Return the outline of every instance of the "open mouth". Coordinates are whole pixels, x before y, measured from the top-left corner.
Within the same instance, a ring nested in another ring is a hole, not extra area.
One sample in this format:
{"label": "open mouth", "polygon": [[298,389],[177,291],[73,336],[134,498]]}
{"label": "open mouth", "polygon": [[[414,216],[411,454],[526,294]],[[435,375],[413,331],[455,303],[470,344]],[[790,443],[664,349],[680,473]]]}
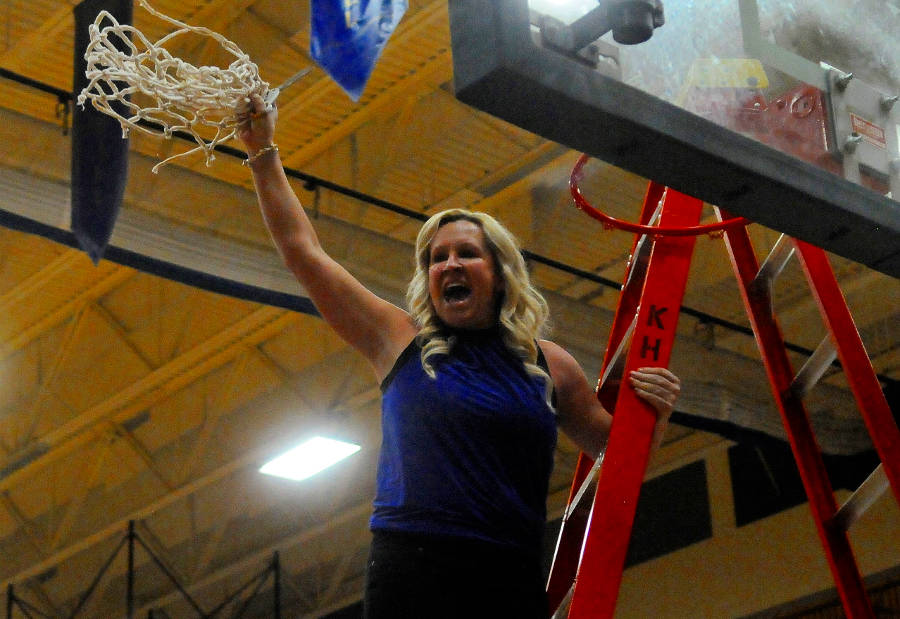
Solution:
{"label": "open mouth", "polygon": [[443,290],[444,299],[449,303],[458,303],[466,300],[471,294],[471,289],[461,284],[450,284]]}

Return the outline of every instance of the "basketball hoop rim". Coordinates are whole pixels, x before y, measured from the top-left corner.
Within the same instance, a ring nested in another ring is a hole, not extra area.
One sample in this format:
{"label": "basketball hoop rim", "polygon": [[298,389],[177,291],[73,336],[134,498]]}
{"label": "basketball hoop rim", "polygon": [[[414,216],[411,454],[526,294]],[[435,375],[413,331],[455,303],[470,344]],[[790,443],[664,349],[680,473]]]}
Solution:
{"label": "basketball hoop rim", "polygon": [[748,225],[750,221],[743,217],[735,217],[713,223],[693,226],[675,227],[664,227],[641,224],[621,220],[607,214],[588,202],[582,193],[578,185],[583,175],[583,167],[590,158],[588,154],[582,154],[573,168],[570,178],[570,190],[576,207],[609,228],[615,228],[638,234],[644,234],[654,236],[693,236],[720,232],[730,228]]}

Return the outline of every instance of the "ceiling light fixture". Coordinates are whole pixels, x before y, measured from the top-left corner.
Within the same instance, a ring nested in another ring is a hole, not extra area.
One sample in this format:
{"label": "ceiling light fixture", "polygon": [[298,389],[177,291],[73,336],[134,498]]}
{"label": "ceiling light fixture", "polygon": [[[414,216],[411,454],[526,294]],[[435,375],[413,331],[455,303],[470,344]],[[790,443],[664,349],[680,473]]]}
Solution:
{"label": "ceiling light fixture", "polygon": [[359,445],[322,437],[316,436],[266,463],[259,469],[261,473],[299,481],[314,475],[360,450]]}

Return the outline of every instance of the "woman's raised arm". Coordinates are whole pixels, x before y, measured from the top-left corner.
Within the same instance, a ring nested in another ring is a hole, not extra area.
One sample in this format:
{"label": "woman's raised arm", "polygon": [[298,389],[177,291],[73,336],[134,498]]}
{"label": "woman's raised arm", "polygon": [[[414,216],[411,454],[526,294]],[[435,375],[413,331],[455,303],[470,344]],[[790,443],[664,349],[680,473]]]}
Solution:
{"label": "woman's raised arm", "polygon": [[405,311],[372,293],[323,250],[313,226],[285,175],[274,140],[277,109],[266,112],[264,103],[258,95],[254,95],[238,129],[238,136],[245,145],[261,212],[267,228],[284,262],[304,288],[324,319],[341,337],[365,356],[373,366],[379,378],[386,376],[397,357],[417,332],[413,321]]}

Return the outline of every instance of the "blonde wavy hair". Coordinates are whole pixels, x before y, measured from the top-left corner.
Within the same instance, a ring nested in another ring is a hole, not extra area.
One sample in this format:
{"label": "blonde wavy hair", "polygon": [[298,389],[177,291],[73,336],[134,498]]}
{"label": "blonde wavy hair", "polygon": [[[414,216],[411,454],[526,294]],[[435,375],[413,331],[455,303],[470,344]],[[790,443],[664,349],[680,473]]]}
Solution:
{"label": "blonde wavy hair", "polygon": [[418,234],[415,247],[415,271],[408,285],[406,297],[409,310],[419,329],[417,340],[421,348],[421,363],[428,376],[435,379],[434,355],[447,355],[453,347],[455,338],[447,335],[431,301],[429,290],[430,244],[440,227],[451,222],[462,220],[473,222],[482,229],[487,245],[493,256],[498,275],[504,283],[498,315],[498,323],[503,341],[510,350],[522,359],[528,373],[545,379],[547,398],[552,390],[552,379],[537,363],[538,354],[537,339],[545,335],[548,329],[549,310],[544,298],[531,282],[528,270],[516,238],[499,222],[488,214],[461,209],[451,209],[434,214],[423,225]]}

